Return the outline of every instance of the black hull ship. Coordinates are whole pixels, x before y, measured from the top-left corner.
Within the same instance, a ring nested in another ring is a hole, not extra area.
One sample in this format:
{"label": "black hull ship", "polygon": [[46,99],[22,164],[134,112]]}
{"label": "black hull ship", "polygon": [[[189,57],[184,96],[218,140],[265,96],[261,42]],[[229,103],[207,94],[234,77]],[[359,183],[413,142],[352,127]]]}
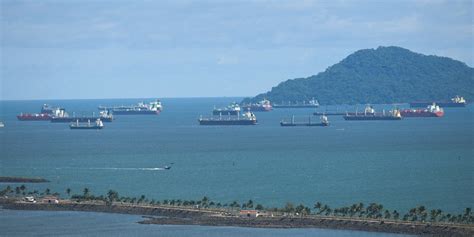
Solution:
{"label": "black hull ship", "polygon": [[200,125],[255,125],[257,124],[257,120],[255,115],[254,114],[250,112],[246,112],[241,117],[240,115],[234,116],[222,116],[205,118],[201,117],[198,121]]}
{"label": "black hull ship", "polygon": [[275,108],[318,108],[319,106],[319,102],[313,98],[312,100],[299,102],[297,101],[293,103],[294,102],[289,101],[286,103],[283,102],[279,104],[275,103],[272,105],[274,109]]}
{"label": "black hull ship", "polygon": [[97,119],[95,123],[91,123],[89,119],[87,122],[88,123],[80,123],[80,121],[76,121],[75,123],[70,124],[70,129],[76,130],[75,129],[80,130],[78,129],[85,130],[94,130],[103,129],[104,126],[101,120],[99,119]]}
{"label": "black hull ship", "polygon": [[111,114],[107,111],[100,111],[99,116],[80,116],[82,117],[76,116],[70,116],[66,113],[61,113],[64,115],[60,116],[54,116],[51,118],[51,122],[55,123],[59,123],[80,122],[96,121],[98,119],[102,121],[103,122],[112,122],[114,118],[112,114]]}
{"label": "black hull ship", "polygon": [[360,113],[352,114],[347,114],[342,117],[346,120],[353,121],[379,120],[401,120],[402,118],[400,111],[397,109],[387,112],[389,113],[382,112],[384,113],[376,113],[374,109],[372,107],[368,107],[369,109],[365,108],[367,109],[363,113],[359,114]]}
{"label": "black hull ship", "polygon": [[293,115],[291,121],[287,122],[288,121],[281,121],[280,124],[281,126],[286,127],[306,126],[323,126],[321,127],[329,126],[329,122],[326,116],[321,116],[319,124],[318,122],[313,122],[311,117],[310,115],[307,122],[296,122],[294,117]]}
{"label": "black hull ship", "polygon": [[124,106],[111,106],[113,107],[99,106],[98,109],[101,110],[106,110],[110,112],[111,114],[116,115],[159,115],[162,110],[162,105],[160,101],[161,100],[157,100],[146,104],[142,102],[141,102],[136,105]]}

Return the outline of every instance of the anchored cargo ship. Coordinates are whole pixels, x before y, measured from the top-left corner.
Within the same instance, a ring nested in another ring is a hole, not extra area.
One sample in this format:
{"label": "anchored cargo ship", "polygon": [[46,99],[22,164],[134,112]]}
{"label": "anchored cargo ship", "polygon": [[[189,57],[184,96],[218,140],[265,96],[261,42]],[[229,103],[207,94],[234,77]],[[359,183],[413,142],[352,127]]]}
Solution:
{"label": "anchored cargo ship", "polygon": [[269,100],[264,99],[264,100],[261,101],[257,103],[253,103],[247,104],[242,105],[242,109],[246,110],[255,111],[261,111],[265,112],[270,111],[272,110],[272,106]]}
{"label": "anchored cargo ship", "polygon": [[282,120],[280,123],[281,126],[287,126],[291,127],[298,126],[329,126],[329,122],[327,116],[321,116],[320,118],[320,122],[313,122],[311,117],[310,115],[307,122],[296,122],[295,120],[295,116],[292,116],[292,118],[290,122],[284,121]]}
{"label": "anchored cargo ship", "polygon": [[467,103],[467,101],[462,97],[457,95],[449,101],[441,101],[421,102],[414,102],[410,103],[410,107],[425,107],[430,105],[433,103],[435,103],[441,107],[465,107]]}
{"label": "anchored cargo ship", "polygon": [[239,114],[241,110],[240,106],[236,103],[232,103],[226,107],[222,108],[214,108],[213,113],[213,115],[237,115]]}
{"label": "anchored cargo ship", "polygon": [[31,114],[29,113],[24,113],[26,114],[21,113],[20,115],[17,115],[17,119],[21,121],[47,121],[51,120],[52,116],[50,114],[38,113]]}
{"label": "anchored cargo ship", "polygon": [[17,119],[21,121],[47,121],[51,120],[51,118],[59,113],[60,113],[60,108],[49,106],[51,105],[44,104],[41,109],[41,113],[22,113],[19,115],[17,115]]}
{"label": "anchored cargo ship", "polygon": [[[337,115],[351,115],[360,114],[356,109],[356,112],[342,112],[336,110],[336,111],[315,112],[314,111],[313,115],[323,116],[322,115],[326,116]],[[374,114],[375,112],[375,111],[371,105],[367,105],[364,110],[364,114]]]}
{"label": "anchored cargo ship", "polygon": [[382,112],[384,113],[375,113],[375,111],[372,112],[374,113],[365,113],[361,114],[357,113],[352,115],[353,114],[347,114],[342,117],[346,120],[401,120],[402,118],[401,114],[399,110],[395,109],[396,110],[389,111],[388,113]]}
{"label": "anchored cargo ship", "polygon": [[112,122],[113,120],[113,115],[111,114],[107,111],[101,111],[99,112],[99,116],[74,116],[70,117],[67,113],[63,111],[63,112],[58,115],[59,116],[54,116],[51,118],[51,122],[56,123],[74,122],[77,121],[81,122],[94,121],[98,119],[99,119],[104,122]]}
{"label": "anchored cargo ship", "polygon": [[217,117],[204,118],[201,116],[198,120],[199,124],[202,125],[256,125],[257,121],[256,117],[253,113],[248,111],[241,116],[239,114],[236,116],[223,116],[221,115]]}
{"label": "anchored cargo ship", "polygon": [[282,102],[281,104],[277,104],[275,103],[272,105],[274,109],[275,108],[318,108],[319,106],[319,102],[313,98],[313,99],[310,100],[306,102],[306,101],[299,102],[297,101],[293,103],[290,101],[289,101],[286,103]]}
{"label": "anchored cargo ship", "polygon": [[99,119],[98,119],[94,122],[96,123],[91,123],[89,119],[87,122],[88,123],[80,123],[80,121],[78,120],[74,123],[70,124],[70,129],[102,129],[104,126],[101,120]]}
{"label": "anchored cargo ship", "polygon": [[43,104],[41,111],[42,114],[49,114],[53,115],[57,113],[61,108],[50,106],[52,105],[47,104]]}
{"label": "anchored cargo ship", "polygon": [[99,110],[107,110],[111,112],[112,114],[117,115],[158,115],[162,110],[162,105],[160,101],[161,100],[157,100],[146,104],[142,102],[141,102],[136,105],[124,106],[115,106],[111,107],[99,106]]}
{"label": "anchored cargo ship", "polygon": [[425,109],[409,109],[401,110],[400,112],[403,117],[442,117],[444,114],[444,110],[434,103],[430,105]]}

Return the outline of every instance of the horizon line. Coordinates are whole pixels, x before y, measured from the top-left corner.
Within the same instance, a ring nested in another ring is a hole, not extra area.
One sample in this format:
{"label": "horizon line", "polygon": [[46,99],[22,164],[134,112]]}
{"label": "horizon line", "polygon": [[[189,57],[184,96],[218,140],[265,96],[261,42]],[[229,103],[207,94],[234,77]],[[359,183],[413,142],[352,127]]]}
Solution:
{"label": "horizon line", "polygon": [[255,97],[253,96],[191,96],[187,97],[185,96],[183,97],[128,97],[120,98],[116,97],[112,98],[108,97],[109,98],[65,98],[61,99],[57,98],[41,99],[42,98],[36,99],[0,99],[0,101],[39,101],[44,100],[42,101],[53,100],[96,100],[111,99],[109,100],[118,99],[161,99],[193,99],[218,98],[240,98]]}

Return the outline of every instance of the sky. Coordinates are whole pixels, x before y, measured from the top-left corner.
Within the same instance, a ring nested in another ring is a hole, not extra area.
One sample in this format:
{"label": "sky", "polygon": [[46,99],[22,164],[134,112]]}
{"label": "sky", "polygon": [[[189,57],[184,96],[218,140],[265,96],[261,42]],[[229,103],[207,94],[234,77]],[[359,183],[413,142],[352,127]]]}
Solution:
{"label": "sky", "polygon": [[474,63],[473,14],[473,1],[435,0],[352,1],[348,0],[318,1],[304,0],[206,1],[174,0],[170,1],[108,0],[74,0],[64,1],[28,0],[0,0],[0,100],[125,98],[253,96],[266,91],[288,79],[307,77],[323,71],[357,50],[382,46],[400,46],[419,53],[450,57],[463,62],[472,67]]}

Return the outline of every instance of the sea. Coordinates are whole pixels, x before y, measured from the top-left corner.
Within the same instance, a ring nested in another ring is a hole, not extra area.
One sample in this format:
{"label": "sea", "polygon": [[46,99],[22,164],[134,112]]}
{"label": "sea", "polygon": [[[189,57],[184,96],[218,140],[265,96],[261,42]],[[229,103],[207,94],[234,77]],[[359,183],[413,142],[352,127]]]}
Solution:
{"label": "sea", "polygon": [[[22,113],[38,113],[44,103],[65,108],[69,114],[82,115],[98,114],[97,106],[127,105],[150,101],[154,99],[120,99],[0,101],[0,119],[6,126],[0,129],[0,176],[18,176],[47,178],[51,183],[26,184],[28,190],[59,192],[62,197],[67,197],[65,190],[70,188],[72,194],[80,194],[87,187],[93,195],[105,195],[110,188],[123,195],[159,200],[167,199],[200,200],[205,195],[212,201],[224,203],[253,201],[266,207],[283,207],[287,202],[312,206],[318,201],[333,207],[347,206],[356,203],[380,203],[386,208],[404,213],[410,208],[423,205],[428,209],[441,209],[446,212],[459,213],[474,204],[474,105],[463,108],[445,108],[445,116],[440,118],[405,118],[399,121],[346,121],[340,116],[329,116],[329,127],[280,127],[280,121],[295,116],[296,121],[307,121],[315,109],[275,109],[270,112],[255,112],[259,125],[249,126],[200,126],[197,121],[201,116],[210,116],[214,107],[222,107],[243,98],[162,98],[163,110],[160,115],[117,115],[112,123],[106,123],[103,130],[71,130],[68,123],[53,123],[41,121],[18,121],[15,116]],[[83,234],[119,233],[111,228],[118,221],[129,223],[123,233],[146,233],[158,231],[166,236],[249,236],[251,232],[263,236],[289,235],[294,236],[330,236],[333,230],[308,229],[278,230],[229,227],[167,226],[147,226],[136,224],[137,216],[91,213],[60,213],[1,210],[0,218],[12,220],[6,228],[11,231],[21,229],[25,235],[39,229],[34,226],[42,221],[48,223],[71,217],[77,225],[70,227],[73,233]],[[365,105],[340,105],[336,106],[323,106],[317,111],[363,111]],[[408,107],[408,103],[392,105],[373,105],[377,111]],[[336,231],[334,236],[345,235],[371,236],[371,233],[352,231]],[[50,226],[41,233],[64,233],[65,227]],[[99,226],[85,218],[90,215],[101,219]],[[20,185],[2,183],[0,188]],[[159,169],[167,165],[172,167],[168,170]],[[93,229],[81,228],[88,225],[94,225]],[[312,120],[317,121],[320,117],[314,116]]]}

